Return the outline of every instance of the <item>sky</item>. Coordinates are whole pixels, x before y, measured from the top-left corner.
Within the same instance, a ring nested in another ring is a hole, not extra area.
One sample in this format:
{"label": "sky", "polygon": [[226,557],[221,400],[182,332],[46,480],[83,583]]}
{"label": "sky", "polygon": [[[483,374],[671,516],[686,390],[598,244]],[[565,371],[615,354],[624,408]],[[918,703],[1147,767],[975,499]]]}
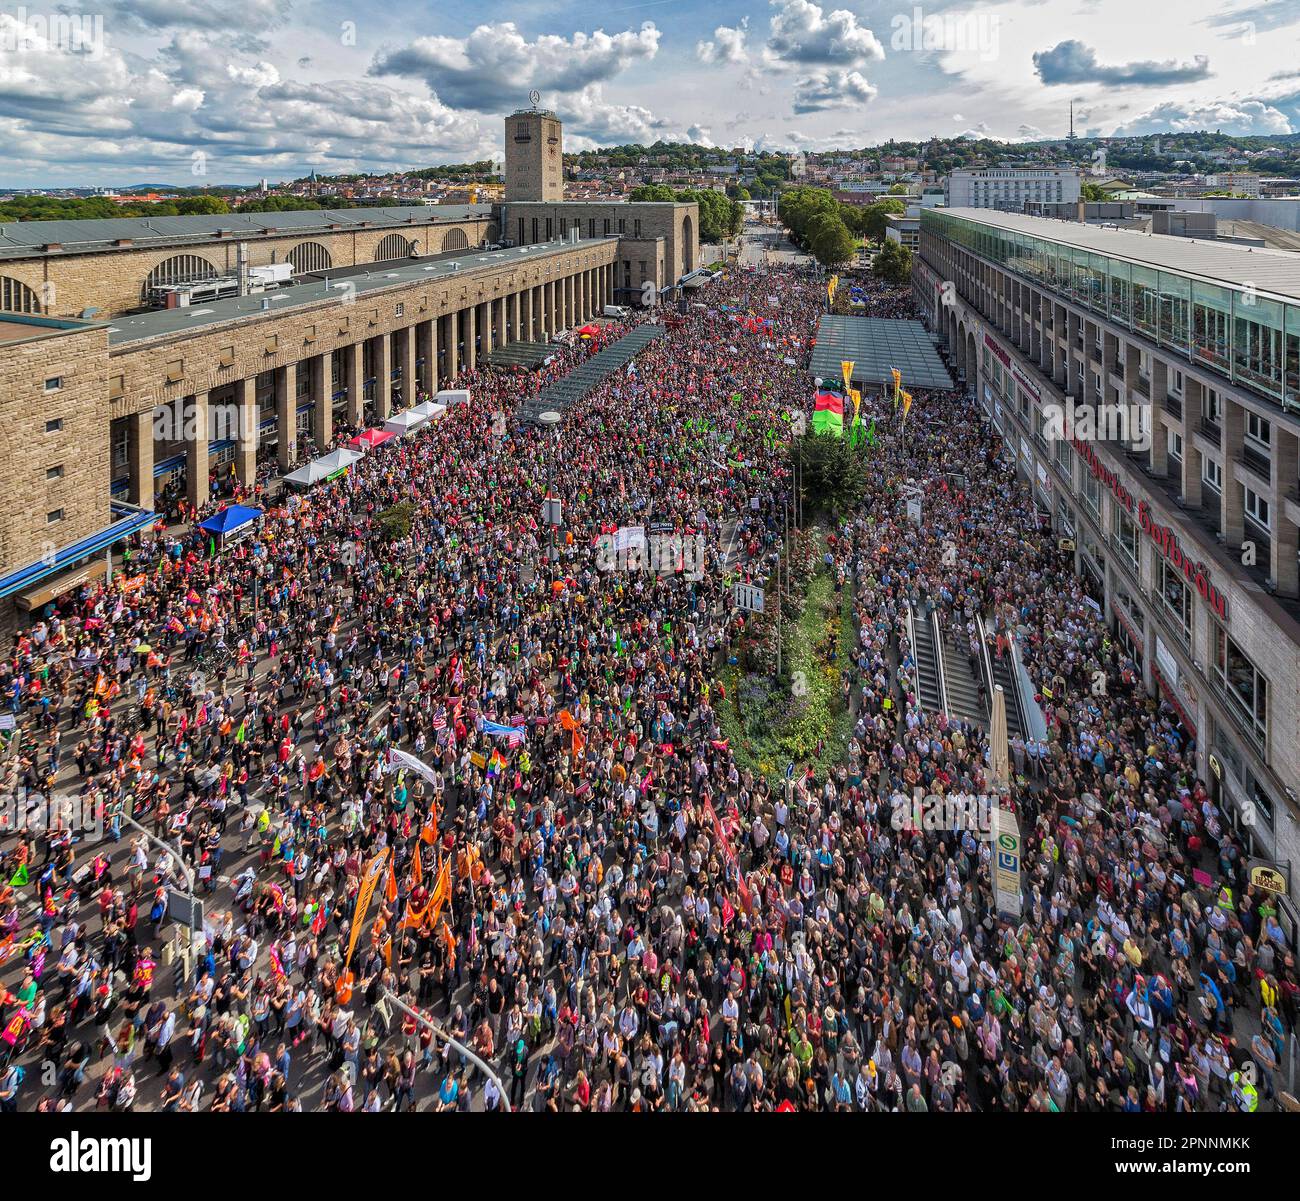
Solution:
{"label": "sky", "polygon": [[531,89],[564,120],[566,150],[661,139],[730,147],[810,151],[961,134],[1019,141],[1064,135],[1073,101],[1077,132],[1102,136],[1206,129],[1268,136],[1300,131],[1300,0],[1044,0],[816,3],[812,0],[483,0],[482,4],[337,0],[85,0],[85,5],[0,2],[0,186],[245,183],[321,174],[393,170],[501,156],[504,114],[527,105]]}

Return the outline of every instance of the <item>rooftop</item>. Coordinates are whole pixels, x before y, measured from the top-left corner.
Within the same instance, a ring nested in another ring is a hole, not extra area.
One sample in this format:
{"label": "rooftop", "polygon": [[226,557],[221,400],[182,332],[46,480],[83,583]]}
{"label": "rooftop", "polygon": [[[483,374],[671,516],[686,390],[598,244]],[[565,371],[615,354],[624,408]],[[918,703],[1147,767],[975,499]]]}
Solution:
{"label": "rooftop", "polygon": [[918,320],[827,315],[821,317],[810,364],[810,375],[826,379],[841,379],[842,361],[853,360],[852,379],[864,389],[892,390],[891,368],[900,370],[903,390],[914,387],[951,389],[953,382],[938,353],[933,338]]}
{"label": "rooftop", "polygon": [[954,217],[1004,231],[1021,234],[1163,270],[1190,276],[1212,284],[1229,284],[1300,301],[1300,257],[1295,252],[1265,248],[1243,247],[1191,238],[1094,227],[1078,223],[985,209],[949,208],[938,216]]}
{"label": "rooftop", "polygon": [[346,296],[355,297],[392,288],[439,281],[484,270],[516,266],[568,249],[618,240],[598,238],[572,243],[566,240],[487,252],[470,253],[431,262],[425,259],[375,264],[374,269],[363,274],[347,271],[341,279],[325,279],[262,293],[207,302],[196,306],[162,310],[112,319],[108,327],[110,348],[154,338],[182,334],[260,314],[275,313],[331,300],[342,302]]}
{"label": "rooftop", "polygon": [[260,213],[14,222],[0,223],[0,259],[54,253],[85,252],[115,248],[119,242],[148,246],[209,242],[219,237],[234,239],[290,234],[328,233],[364,228],[395,228],[490,218],[492,205],[420,205],[367,208],[304,210]]}

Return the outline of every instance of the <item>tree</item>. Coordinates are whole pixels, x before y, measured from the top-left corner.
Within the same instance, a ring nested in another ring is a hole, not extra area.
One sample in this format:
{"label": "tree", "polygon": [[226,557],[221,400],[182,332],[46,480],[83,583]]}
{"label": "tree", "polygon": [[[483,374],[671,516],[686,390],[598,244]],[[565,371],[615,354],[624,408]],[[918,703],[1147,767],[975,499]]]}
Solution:
{"label": "tree", "polygon": [[903,285],[909,282],[912,268],[912,251],[900,243],[887,239],[882,248],[872,259],[872,270],[876,276],[891,284]]}
{"label": "tree", "polygon": [[381,531],[386,541],[397,541],[409,536],[415,511],[415,505],[409,501],[403,501],[380,512],[377,519]]}
{"label": "tree", "polygon": [[856,241],[843,221],[838,214],[829,215],[824,214],[817,217],[816,226],[811,233],[809,245],[818,262],[825,266],[836,266],[851,259],[856,249]]}
{"label": "tree", "polygon": [[654,184],[650,185],[641,185],[632,189],[629,195],[630,200],[634,202],[674,202],[677,198],[672,188],[665,184]]}
{"label": "tree", "polygon": [[675,199],[679,202],[697,204],[699,212],[699,238],[706,242],[719,242],[740,232],[743,220],[743,206],[736,201],[728,199],[725,194],[711,190],[684,190],[677,193]]}
{"label": "tree", "polygon": [[835,513],[847,512],[860,501],[866,492],[869,478],[865,443],[853,448],[847,434],[852,412],[845,416],[845,437],[837,437],[832,434],[811,434],[803,437],[800,450],[804,500],[813,509],[823,509]]}
{"label": "tree", "polygon": [[742,203],[752,199],[750,191],[743,185],[732,185],[728,190],[729,197],[734,200]]}
{"label": "tree", "polygon": [[315,201],[292,196],[280,195],[269,195],[265,197],[251,201],[240,206],[240,212],[277,212],[284,211],[317,210],[323,206]]}
{"label": "tree", "polygon": [[896,183],[890,187],[888,191],[890,195],[906,195],[908,191],[907,186],[902,183]]}
{"label": "tree", "polygon": [[226,214],[231,211],[228,203],[223,198],[207,195],[199,195],[180,198],[175,205],[178,215],[215,215]]}
{"label": "tree", "polygon": [[887,217],[892,214],[900,215],[906,211],[906,207],[901,200],[894,198],[884,198],[864,208],[861,226],[863,234],[877,242],[883,241],[885,232],[888,225]]}

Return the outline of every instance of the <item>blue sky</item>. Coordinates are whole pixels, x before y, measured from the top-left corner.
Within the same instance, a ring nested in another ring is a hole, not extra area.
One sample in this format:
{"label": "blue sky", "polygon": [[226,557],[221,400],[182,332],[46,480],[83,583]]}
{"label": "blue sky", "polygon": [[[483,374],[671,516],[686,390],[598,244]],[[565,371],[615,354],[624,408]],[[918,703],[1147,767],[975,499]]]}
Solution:
{"label": "blue sky", "polygon": [[1300,0],[1196,0],[1142,5],[1130,0],[1044,0],[816,3],[812,0],[654,0],[437,4],[400,0],[363,4],[338,0],[95,0],[83,7],[0,0],[0,184],[236,181],[424,165],[500,155],[503,113],[524,104],[532,87],[564,118],[568,148],[661,138],[786,150],[865,145],[889,139],[980,134],[1012,141],[1063,134],[1072,100],[1079,131],[1106,135],[1204,129],[1271,135],[1300,132]]}

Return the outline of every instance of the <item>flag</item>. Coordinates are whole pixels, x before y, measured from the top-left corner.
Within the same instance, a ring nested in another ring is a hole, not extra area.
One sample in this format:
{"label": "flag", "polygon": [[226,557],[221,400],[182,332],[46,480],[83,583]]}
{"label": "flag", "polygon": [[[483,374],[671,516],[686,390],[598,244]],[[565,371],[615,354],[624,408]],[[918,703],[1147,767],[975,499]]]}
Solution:
{"label": "flag", "polygon": [[525,735],[523,728],[503,725],[485,720],[483,724],[483,733],[492,737],[504,737],[509,748],[517,747],[523,743]]}
{"label": "flag", "polygon": [[398,894],[397,884],[394,866],[390,859],[385,886],[385,898],[389,904],[395,904],[397,900]]}
{"label": "flag", "polygon": [[432,846],[436,844],[438,838],[436,803],[431,808],[429,816],[421,831],[419,841]]}
{"label": "flag", "polygon": [[834,298],[837,288],[839,280],[838,275],[832,275],[828,281],[827,285],[828,299],[828,304],[833,305]]}
{"label": "flag", "polygon": [[423,874],[419,841],[417,841],[414,850],[412,866],[412,877],[414,886],[419,888],[422,884]]}
{"label": "flag", "polygon": [[27,864],[23,863],[18,868],[8,883],[10,887],[19,887],[27,885],[30,879]]}
{"label": "flag", "polygon": [[435,922],[442,909],[451,900],[451,864],[450,859],[444,859],[440,867],[433,891],[430,898],[430,923]]}
{"label": "flag", "polygon": [[822,388],[816,396],[813,418],[813,433],[829,433],[836,437],[843,437],[843,423],[844,401],[838,393]]}
{"label": "flag", "polygon": [[876,421],[873,417],[869,428],[866,433],[866,440],[868,444],[874,448],[877,444]]}
{"label": "flag", "polygon": [[901,377],[901,373],[896,369],[891,369],[891,373],[894,385],[894,407],[897,409],[900,397]]}
{"label": "flag", "polygon": [[845,360],[841,362],[842,375],[846,392],[852,392],[852,375],[854,367],[854,362],[850,360]]}
{"label": "flag", "polygon": [[912,396],[905,391],[900,395],[902,395],[903,421],[905,421],[912,403]]}
{"label": "flag", "polygon": [[387,863],[389,851],[385,849],[374,857],[366,864],[358,891],[349,938],[349,942],[343,972],[347,972],[359,933],[379,879]]}

